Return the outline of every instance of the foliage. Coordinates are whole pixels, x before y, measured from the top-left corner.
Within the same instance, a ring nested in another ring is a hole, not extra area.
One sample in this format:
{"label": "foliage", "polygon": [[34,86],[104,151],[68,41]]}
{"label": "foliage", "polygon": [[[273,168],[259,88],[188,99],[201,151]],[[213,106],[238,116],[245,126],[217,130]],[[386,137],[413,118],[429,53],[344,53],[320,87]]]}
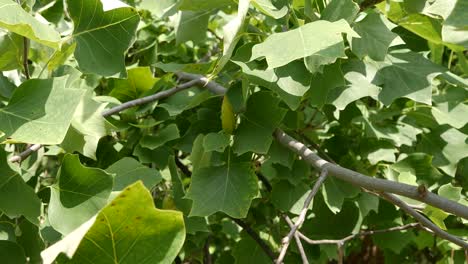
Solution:
{"label": "foliage", "polygon": [[[0,258],[10,263],[270,263],[285,245],[282,239],[290,232],[289,219],[297,222],[305,204],[308,210],[300,233],[317,243],[292,243],[283,263],[298,263],[303,259],[323,264],[335,260],[353,263],[365,262],[365,257],[390,263],[464,263],[466,254],[462,247],[411,225],[416,221],[393,204],[331,175],[326,179],[310,205],[306,201],[320,171],[276,139],[274,132],[280,129],[309,146],[323,158],[359,173],[417,187],[423,200],[427,191],[468,206],[468,37],[467,2],[463,0],[391,0],[387,1],[347,0],[125,0],[28,0],[22,1],[0,0]],[[443,230],[466,240],[468,236],[467,220],[446,210],[406,197],[401,198]],[[202,81],[182,88],[190,74],[204,74]],[[111,115],[103,112],[121,104],[131,105]],[[338,246],[315,240],[339,240],[351,235]],[[158,100],[140,100],[156,93]],[[26,150],[26,156],[14,156]]]}

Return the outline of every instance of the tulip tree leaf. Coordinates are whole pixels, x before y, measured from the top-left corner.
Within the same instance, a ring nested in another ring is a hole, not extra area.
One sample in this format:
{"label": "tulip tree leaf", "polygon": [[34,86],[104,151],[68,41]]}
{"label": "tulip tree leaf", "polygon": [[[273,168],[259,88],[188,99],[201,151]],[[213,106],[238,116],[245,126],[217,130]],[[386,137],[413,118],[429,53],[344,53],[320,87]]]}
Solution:
{"label": "tulip tree leaf", "polygon": [[379,61],[383,60],[391,43],[397,36],[396,34],[390,31],[396,26],[390,23],[384,16],[375,12],[370,12],[364,19],[356,23],[353,28],[362,38],[352,38],[351,45],[353,52],[361,58],[367,55],[374,60]]}
{"label": "tulip tree leaf", "polygon": [[62,253],[57,259],[59,263],[84,263],[88,262],[97,263],[105,262],[114,263],[172,263],[181,249],[185,239],[185,230],[182,213],[170,210],[161,210],[154,207],[152,196],[140,181],[127,187],[92,219],[84,224],[60,241],[41,253],[45,264],[52,263],[57,256]]}
{"label": "tulip tree leaf", "polygon": [[223,67],[227,64],[231,57],[234,51],[236,45],[239,40],[238,36],[242,32],[242,28],[249,9],[250,0],[239,0],[237,16],[226,24],[223,28],[223,53],[217,64],[215,69],[215,73],[221,71]]}
{"label": "tulip tree leaf", "polygon": [[0,0],[0,27],[4,28],[10,31],[26,37],[39,43],[53,48],[58,49],[60,45],[60,34],[54,30],[52,26],[42,23],[26,12],[16,1],[8,0]]}
{"label": "tulip tree leaf", "polygon": [[111,175],[101,169],[93,168],[87,168],[81,164],[77,155],[73,155],[67,154],[64,158],[58,177],[58,182],[51,187],[51,197],[49,207],[49,220],[53,228],[64,234],[68,234],[95,215],[98,211],[106,205],[113,185],[113,179]]}
{"label": "tulip tree leaf", "polygon": [[326,20],[332,22],[337,21],[341,19],[345,19],[348,23],[352,23],[355,17],[359,11],[359,7],[354,1],[350,0],[332,0],[321,13],[321,19]]}
{"label": "tulip tree leaf", "polygon": [[143,165],[139,162],[134,159],[129,157],[126,157],[109,166],[106,170],[107,172],[115,175],[114,178],[114,182],[113,191],[119,191],[123,189],[127,186],[137,181],[142,181],[146,188],[149,189],[153,188],[156,184],[162,180],[160,173],[156,169],[151,169]]}
{"label": "tulip tree leaf", "polygon": [[180,10],[202,11],[212,10],[218,8],[222,8],[231,4],[234,4],[233,0],[182,0],[179,7]]}
{"label": "tulip tree leaf", "polygon": [[109,134],[113,127],[102,115],[106,104],[100,103],[92,99],[92,93],[88,91],[78,106],[72,121],[71,127],[68,131],[66,136],[61,145],[62,148],[69,152],[77,151],[89,158],[96,159],[96,151],[99,139]]}
{"label": "tulip tree leaf", "polygon": [[133,8],[125,5],[117,0],[107,2],[120,3],[115,6],[107,7],[99,0],[67,0],[69,13],[74,25],[73,37],[77,44],[74,55],[82,72],[93,73],[105,76],[111,76],[117,74],[122,77],[126,77],[124,54],[134,41],[136,28],[139,22],[139,17],[137,11]]}
{"label": "tulip tree leaf", "polygon": [[250,163],[240,162],[233,162],[228,160],[227,164],[221,166],[205,167],[199,169],[193,172],[191,185],[187,193],[186,198],[193,200],[190,216],[207,216],[219,211],[223,212],[234,218],[243,218],[246,216],[252,200],[258,194],[258,188],[257,179],[251,167]]}
{"label": "tulip tree leaf", "polygon": [[286,115],[287,109],[279,107],[280,100],[272,95],[270,92],[260,92],[252,95],[247,103],[247,110],[240,120],[242,120],[234,136],[234,140],[233,151],[239,155],[250,151],[263,154],[267,154],[273,139],[272,134],[278,125]]}
{"label": "tulip tree leaf", "polygon": [[72,120],[75,111],[85,91],[81,89],[67,88],[66,77],[59,77],[52,79],[33,79],[22,83],[14,92],[7,107],[0,108],[0,131],[3,131],[11,141],[41,144],[59,144],[63,140]]}
{"label": "tulip tree leaf", "polygon": [[323,51],[338,45],[341,49],[335,50],[331,57],[337,58],[344,57],[344,42],[341,33],[345,33],[358,39],[359,35],[353,31],[345,20],[341,20],[334,22],[319,20],[305,25],[287,32],[277,33],[272,34],[263,42],[254,46],[252,50],[252,55],[251,60],[259,58],[265,57],[268,64],[268,68],[276,68],[285,65],[294,60],[307,57]]}
{"label": "tulip tree leaf", "polygon": [[22,67],[21,60],[21,49],[23,41],[23,38],[16,34],[12,33],[5,33],[0,31],[0,71],[6,71],[16,69]]}
{"label": "tulip tree leaf", "polygon": [[283,101],[293,110],[297,109],[302,99],[302,97],[309,89],[311,76],[302,62],[296,61],[275,69],[262,69],[261,65],[254,62],[247,62],[251,56],[251,51],[252,45],[246,44],[240,48],[233,58],[233,62],[240,66],[244,74],[248,77],[251,82],[269,89],[278,94]]}
{"label": "tulip tree leaf", "polygon": [[109,85],[112,89],[109,95],[114,97],[118,99],[119,101],[124,102],[139,98],[145,92],[151,89],[158,79],[153,77],[153,73],[149,67],[138,67],[129,69],[127,73],[128,75],[126,79],[111,78]]}
{"label": "tulip tree leaf", "polygon": [[4,150],[0,148],[0,211],[10,217],[16,217],[22,215],[26,217],[31,222],[35,224],[39,224],[41,202],[34,192],[33,188],[26,184],[19,173],[10,168],[6,161],[6,154]]}
{"label": "tulip tree leaf", "polygon": [[437,129],[428,134],[424,134],[417,147],[418,151],[427,153],[433,156],[433,165],[439,168],[449,175],[455,176],[458,162],[463,158],[468,156],[468,152],[465,150],[468,148],[467,139],[467,135],[460,132],[453,128],[448,128],[444,126]]}
{"label": "tulip tree leaf", "polygon": [[279,9],[275,6],[272,4],[271,0],[253,0],[252,2],[253,6],[263,13],[276,19],[278,19],[283,17],[288,13],[288,9],[285,5],[280,9]]}

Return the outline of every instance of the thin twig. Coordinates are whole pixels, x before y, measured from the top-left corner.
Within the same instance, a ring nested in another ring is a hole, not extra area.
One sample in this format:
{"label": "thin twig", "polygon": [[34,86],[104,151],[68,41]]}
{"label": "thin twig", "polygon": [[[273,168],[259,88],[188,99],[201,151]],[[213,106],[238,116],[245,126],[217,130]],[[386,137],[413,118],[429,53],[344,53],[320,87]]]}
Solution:
{"label": "thin twig", "polygon": [[[29,52],[29,40],[27,37],[23,37],[23,53],[22,57],[24,72],[26,79],[29,80],[30,78],[29,66],[28,62]],[[21,7],[21,1],[19,0],[17,0],[18,5]]]}
{"label": "thin twig", "polygon": [[380,193],[380,196],[384,198],[390,202],[394,204],[403,210],[408,214],[412,216],[424,227],[430,230],[435,234],[440,237],[460,246],[464,248],[465,250],[468,249],[468,242],[448,233],[441,229],[436,225],[422,215],[412,208],[407,204],[396,196],[392,194],[386,193]]}
{"label": "thin twig", "polygon": [[468,219],[468,206],[462,204],[437,195],[429,191],[424,191],[422,194],[420,189],[416,186],[368,176],[364,175],[360,173],[331,163],[323,159],[307,147],[304,143],[300,142],[288,135],[280,129],[276,129],[274,133],[276,139],[282,144],[303,158],[308,163],[319,170],[327,169],[330,175],[359,187],[374,191],[391,193],[401,195],[412,199],[417,200],[441,209],[452,214],[463,218]]}
{"label": "thin twig", "polygon": [[313,198],[328,175],[328,171],[324,168],[321,172],[320,176],[317,181],[314,185],[311,192],[310,192],[305,201],[302,209],[295,224],[293,226],[287,236],[282,239],[282,245],[280,251],[279,257],[277,258],[276,263],[278,264],[282,263],[285,256],[291,240],[294,235],[299,228],[305,220],[306,215],[311,202]]}
{"label": "thin twig", "polygon": [[203,250],[204,250],[203,263],[206,264],[212,264],[212,258],[209,249],[211,236],[208,236],[205,242]]}
{"label": "thin twig", "polygon": [[381,233],[385,233],[397,231],[401,231],[409,229],[421,227],[421,223],[412,223],[404,225],[393,227],[385,229],[375,230],[370,230],[362,231],[358,233],[354,234],[352,234],[341,239],[335,239],[337,240],[332,239],[314,240],[311,239],[299,232],[299,237],[304,241],[309,244],[313,245],[324,244],[339,244],[343,245],[350,240],[351,240],[357,237],[366,236]]}
{"label": "thin twig", "polygon": [[33,153],[41,148],[43,146],[40,144],[34,144],[30,146],[29,146],[26,150],[10,158],[9,161],[13,163],[17,162],[19,163],[25,159]]}
{"label": "thin twig", "polygon": [[175,157],[175,161],[176,165],[182,172],[185,176],[190,177],[191,177],[192,173],[187,166],[182,163],[179,158],[180,157]]}
{"label": "thin twig", "polygon": [[[299,233],[301,232],[297,231],[294,235],[295,240],[303,262],[303,264],[307,264],[309,263],[300,238]],[[287,215],[283,215],[283,217],[291,229],[292,227],[293,229],[294,224],[291,219]]]}
{"label": "thin twig", "polygon": [[237,224],[243,228],[251,237],[260,247],[270,258],[273,262],[275,259],[275,255],[271,249],[259,236],[248,224],[241,220],[232,217],[228,217],[231,219]]}
{"label": "thin twig", "polygon": [[[103,112],[102,115],[103,117],[107,117],[120,112],[129,108],[155,101],[161,99],[168,97],[178,92],[192,87],[196,85],[202,85],[209,81],[205,78],[197,78],[199,79],[194,79],[180,85],[173,87],[173,88],[156,93],[156,94],[141,98],[130,101],[109,109]],[[41,148],[42,145],[38,144],[34,144],[28,148],[24,151],[10,158],[9,162],[20,162],[26,158],[34,152]]]}
{"label": "thin twig", "polygon": [[170,89],[162,91],[152,95],[133,100],[122,104],[107,110],[102,113],[102,117],[107,117],[120,112],[127,109],[137,106],[152,102],[160,99],[168,97],[178,92],[192,87],[200,83],[200,79],[195,79],[176,86]]}

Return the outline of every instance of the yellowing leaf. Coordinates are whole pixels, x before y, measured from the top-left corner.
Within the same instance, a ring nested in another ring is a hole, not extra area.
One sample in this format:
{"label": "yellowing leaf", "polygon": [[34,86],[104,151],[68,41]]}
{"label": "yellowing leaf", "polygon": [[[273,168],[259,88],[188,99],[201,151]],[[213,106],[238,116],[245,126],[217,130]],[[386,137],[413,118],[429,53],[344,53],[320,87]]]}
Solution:
{"label": "yellowing leaf", "polygon": [[232,106],[227,97],[228,96],[224,96],[222,104],[221,113],[222,126],[223,130],[226,134],[232,134],[235,128],[236,124],[236,119]]}

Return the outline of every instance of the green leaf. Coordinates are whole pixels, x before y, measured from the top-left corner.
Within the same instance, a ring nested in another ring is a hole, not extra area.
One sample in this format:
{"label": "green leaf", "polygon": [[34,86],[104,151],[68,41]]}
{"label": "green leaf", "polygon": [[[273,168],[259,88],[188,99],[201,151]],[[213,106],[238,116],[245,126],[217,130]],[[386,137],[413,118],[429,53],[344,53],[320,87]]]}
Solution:
{"label": "green leaf", "polygon": [[7,107],[0,108],[0,131],[4,132],[10,141],[41,144],[58,144],[62,142],[69,127],[76,109],[85,90],[69,88],[66,82],[66,77],[59,77],[52,79],[34,79],[23,82],[14,92]]}
{"label": "green leaf", "polygon": [[201,168],[193,171],[191,184],[186,196],[186,198],[190,199],[194,202],[189,216],[208,216],[219,211],[223,212],[234,218],[244,218],[249,210],[251,202],[258,194],[258,187],[257,180],[250,163],[229,161],[229,157],[227,164],[221,166],[207,167]]}
{"label": "green leaf", "polygon": [[172,263],[182,247],[185,239],[185,228],[181,212],[155,209],[151,195],[140,181],[127,187],[108,205],[95,217],[80,227],[60,241],[41,253],[45,264],[51,263],[63,251],[71,260],[62,255],[58,259],[58,263],[82,263],[86,262],[99,263],[103,262],[116,263]]}
{"label": "green leaf", "polygon": [[22,52],[23,38],[18,35],[13,33],[9,33],[0,31],[0,71],[6,71],[16,69],[22,67],[22,63],[21,56]]}
{"label": "green leaf", "polygon": [[213,68],[214,64],[214,62],[202,63],[195,63],[183,64],[171,62],[172,63],[164,63],[158,62],[154,64],[153,65],[153,66],[162,70],[166,72],[184,72],[198,74],[208,74],[209,71]]}
{"label": "green leaf", "polygon": [[294,163],[295,155],[289,149],[278,142],[277,141],[273,141],[271,145],[267,155],[269,158],[268,160],[273,163],[281,164],[282,165],[291,169]]}
{"label": "green leaf", "polygon": [[449,215],[449,214],[442,210],[438,208],[429,205],[425,207],[423,211],[426,216],[431,220],[439,227],[444,230],[447,230],[447,228],[444,222],[444,221]]}
{"label": "green leaf", "polygon": [[180,11],[178,14],[177,20],[175,28],[176,34],[176,44],[180,44],[191,40],[194,44],[198,44],[204,41],[206,37],[208,22],[210,15],[209,13],[205,12]]}
{"label": "green leaf", "polygon": [[390,167],[400,173],[404,172],[408,172],[415,176],[419,181],[423,180],[432,183],[442,176],[432,165],[432,158],[430,155],[423,153],[410,153],[407,157],[403,158],[396,163]]}
{"label": "green leaf", "polygon": [[228,62],[230,60],[233,53],[236,45],[239,40],[239,36],[243,29],[244,20],[246,19],[249,8],[250,0],[239,0],[237,16],[233,19],[228,22],[223,28],[223,53],[216,66],[213,74],[219,73],[224,67]]}
{"label": "green leaf", "polygon": [[0,0],[0,27],[4,28],[10,31],[26,37],[34,41],[53,48],[58,49],[60,45],[60,34],[54,30],[52,26],[42,23],[26,12],[17,2],[10,0]]}
{"label": "green leaf", "polygon": [[371,211],[375,211],[373,212],[378,213],[379,203],[379,198],[373,195],[363,192],[361,192],[359,196],[357,201],[359,205],[359,209],[363,218],[367,216],[370,212]]}
{"label": "green leaf", "polygon": [[375,244],[384,249],[389,249],[397,254],[401,254],[403,249],[414,239],[414,235],[410,229],[405,231],[401,231],[382,233],[373,235],[372,238]]}
{"label": "green leaf", "polygon": [[75,57],[81,70],[86,73],[93,73],[104,76],[111,76],[117,74],[121,77],[126,77],[125,60],[124,54],[134,41],[136,29],[139,22],[139,15],[135,9],[124,4],[118,0],[102,2],[99,0],[67,0],[68,11],[74,24],[73,38],[77,43],[75,53]]}
{"label": "green leaf", "polygon": [[139,6],[141,9],[145,9],[150,11],[153,15],[159,18],[164,18],[168,16],[170,16],[176,13],[176,9],[178,6],[178,0],[162,0],[158,1],[150,0],[142,0]]}
{"label": "green leaf", "polygon": [[130,185],[137,181],[142,181],[144,185],[147,189],[151,189],[162,180],[162,177],[158,170],[152,169],[147,167],[143,165],[139,162],[134,159],[129,157],[126,157],[121,159],[107,168],[106,171],[111,174],[114,174],[114,182],[113,191],[119,191],[123,190],[126,186]]}
{"label": "green leaf", "polygon": [[330,22],[321,20],[309,23],[296,29],[281,33],[275,33],[271,35],[262,43],[255,45],[252,50],[252,56],[249,60],[265,57],[268,64],[268,69],[276,68],[285,65],[294,60],[310,56],[328,49],[332,48],[336,45],[340,47],[339,52],[335,52],[331,55],[335,58],[345,57],[344,52],[344,43],[341,34],[342,32],[354,37],[359,37],[349,26],[345,20],[341,20],[334,22]]}
{"label": "green leaf", "polygon": [[127,73],[128,75],[126,79],[121,79],[113,78],[109,79],[109,87],[113,90],[108,94],[118,99],[119,101],[124,102],[139,98],[144,93],[152,88],[154,84],[158,81],[158,78],[154,78],[150,68],[148,67],[138,67],[129,69]]}
{"label": "green leaf", "polygon": [[215,151],[220,152],[224,152],[225,148],[229,146],[230,142],[230,138],[229,135],[228,135],[223,132],[218,132],[220,133],[210,133],[205,136],[203,142],[203,146],[204,150],[208,152]]}
{"label": "green leaf", "polygon": [[351,49],[358,57],[363,58],[365,55],[376,61],[381,61],[385,59],[385,56],[389,47],[392,42],[398,35],[390,31],[396,26],[392,24],[382,15],[375,12],[369,12],[364,18],[356,23],[353,28],[362,38],[352,38],[351,43]]}
{"label": "green leaf", "polygon": [[300,232],[312,239],[333,238],[340,239],[352,233],[356,226],[360,226],[360,219],[359,221],[360,213],[359,209],[353,202],[345,202],[340,211],[335,214],[331,211],[319,196],[314,198],[313,212],[316,216],[306,220]]}
{"label": "green leaf", "polygon": [[393,143],[397,146],[405,145],[412,146],[417,139],[417,135],[422,133],[422,130],[418,129],[415,127],[402,122],[395,123],[392,121],[382,122],[382,118],[378,116],[378,113],[374,112],[370,116],[365,106],[359,104],[358,107],[363,115],[358,117],[353,120],[357,121],[361,121],[364,126],[366,135],[369,137],[373,137],[380,140],[383,139],[388,140]]}
{"label": "green leaf", "polygon": [[179,92],[164,100],[157,106],[164,109],[169,113],[170,116],[174,116],[178,115],[184,111],[191,109],[197,106],[212,96],[212,95],[209,91],[205,90],[195,89],[197,90],[186,90]]}
{"label": "green leaf", "polygon": [[240,66],[244,74],[248,76],[249,80],[256,84],[267,88],[278,94],[285,103],[293,110],[298,108],[303,96],[310,88],[310,75],[307,71],[302,62],[293,62],[276,69],[262,69],[261,65],[258,65],[254,62],[247,63],[251,55],[252,44],[247,44],[239,48],[233,59],[233,62]]}
{"label": "green leaf", "polygon": [[85,156],[96,160],[96,150],[100,139],[105,136],[110,134],[111,130],[116,128],[101,115],[107,105],[93,100],[92,91],[87,91],[81,102],[78,106],[73,118],[71,125],[61,145],[62,148],[69,152],[77,151],[81,153]]}
{"label": "green leaf", "polygon": [[[419,54],[413,52],[402,50],[390,52],[387,57],[385,62],[378,63],[380,69],[377,73],[376,78],[372,83],[383,84],[382,92],[379,95],[379,100],[388,106],[395,98],[404,97],[423,103],[430,105],[432,92],[432,80],[439,75],[445,79],[452,82],[447,69],[433,63]],[[461,81],[460,85],[468,87],[467,81]]]}
{"label": "green leaf", "polygon": [[441,196],[454,201],[458,202],[462,197],[461,195],[462,191],[462,187],[456,187],[449,183],[441,186],[438,190],[438,194]]}
{"label": "green leaf", "polygon": [[169,125],[159,130],[157,134],[155,135],[146,135],[141,139],[140,144],[142,147],[147,148],[153,150],[164,145],[166,143],[170,141],[172,141],[180,137],[179,132],[179,130],[176,124],[169,124]]}
{"label": "green leaf", "polygon": [[[341,109],[343,106],[337,102],[344,100],[339,98],[341,96],[337,89],[341,89],[342,91],[345,84],[345,80],[339,62],[323,67],[323,73],[315,73],[311,80],[310,89],[307,94],[310,99],[311,105],[321,107],[330,101],[334,106],[337,101],[336,107]],[[366,91],[365,86],[361,90]]]}
{"label": "green leaf", "polygon": [[6,241],[0,240],[0,256],[2,256],[2,261],[6,263],[27,263],[27,261],[25,253],[22,247],[16,243],[11,241]]}
{"label": "green leaf", "polygon": [[436,106],[431,108],[431,112],[437,122],[442,125],[447,124],[455,128],[460,129],[468,123],[468,118],[466,114],[468,111],[468,105],[464,102],[465,98],[468,98],[468,92],[464,89],[456,87],[449,87],[445,94],[437,95],[433,97],[433,101]]}
{"label": "green leaf", "polygon": [[29,221],[37,225],[39,221],[41,202],[31,187],[24,182],[20,174],[10,168],[6,160],[7,160],[6,154],[3,149],[0,149],[0,210],[10,218],[17,217],[21,215],[25,216]]}
{"label": "green leaf", "polygon": [[235,259],[234,263],[239,264],[267,264],[272,262],[268,255],[265,252],[259,245],[256,241],[255,241],[249,236],[244,236],[240,241],[236,242],[235,248],[233,250],[233,255]]}
{"label": "green leaf", "polygon": [[51,196],[49,206],[49,220],[52,227],[63,234],[68,234],[95,215],[97,212],[107,204],[107,200],[112,190],[113,180],[112,176],[106,172],[100,169],[86,167],[81,164],[77,155],[73,155],[67,154],[64,158],[58,174],[58,182],[51,187]]}
{"label": "green leaf", "polygon": [[301,183],[297,185],[293,185],[288,182],[283,180],[274,185],[271,195],[271,202],[279,209],[284,212],[289,212],[293,214],[299,215],[304,205],[304,203],[311,190],[311,188],[305,184]]}
{"label": "green leaf", "polygon": [[270,92],[257,92],[249,97],[247,104],[247,109],[246,113],[242,115],[241,122],[234,136],[234,142],[233,149],[235,153],[239,155],[250,151],[263,154],[267,154],[273,139],[272,134],[284,117],[287,111],[283,108],[279,107],[279,99],[275,98]]}
{"label": "green leaf", "polygon": [[180,3],[181,1],[179,8],[181,10],[202,11],[210,11],[214,9],[221,8],[222,8],[235,3],[231,0],[181,0]]}
{"label": "green leaf", "polygon": [[[0,99],[4,98],[6,99],[10,99],[12,94],[17,87],[11,82],[8,80],[9,79],[2,74],[4,73],[0,73]],[[1,136],[1,131],[0,134]]]}
{"label": "green leaf", "polygon": [[288,9],[287,6],[283,6],[280,10],[275,6],[272,4],[271,0],[252,0],[252,5],[257,8],[257,9],[263,13],[276,19],[279,19],[283,17],[288,13]]}
{"label": "green leaf", "polygon": [[468,152],[466,150],[468,146],[466,142],[468,136],[452,128],[440,127],[428,134],[423,134],[422,138],[417,147],[417,151],[423,152],[433,156],[433,165],[439,168],[449,175],[455,176],[458,161],[468,156]]}
{"label": "green leaf", "polygon": [[[455,44],[449,43],[442,39],[442,30],[441,20],[424,15],[412,12],[407,12],[403,6],[408,2],[399,2],[391,1],[389,7],[384,3],[377,4],[376,7],[383,13],[392,21],[402,27],[427,40],[434,43],[438,44],[442,44],[456,51],[460,51],[464,49],[462,46]],[[448,7],[447,6],[447,2],[443,1],[444,8]]]}
{"label": "green leaf", "polygon": [[41,251],[45,248],[45,244],[39,232],[39,227],[35,225],[28,221],[21,221],[18,226],[20,230],[20,234],[17,238],[17,243],[24,249],[26,257],[28,258],[30,263],[42,263],[42,259],[40,255]]}
{"label": "green leaf", "polygon": [[321,19],[326,20],[332,22],[342,19],[346,20],[348,23],[352,23],[355,17],[359,11],[359,7],[354,1],[350,0],[331,0],[321,14]]}
{"label": "green leaf", "polygon": [[333,177],[330,177],[324,182],[322,192],[325,202],[331,211],[336,214],[342,210],[343,202],[344,204],[345,199],[349,198],[353,198],[359,194],[360,190],[354,186],[348,183]]}
{"label": "green leaf", "polygon": [[192,201],[185,199],[186,194],[183,183],[178,171],[175,161],[174,157],[171,157],[168,163],[169,168],[171,176],[172,188],[172,194],[174,203],[177,209],[184,213],[184,220],[186,228],[186,232],[189,234],[196,234],[196,232],[210,232],[207,222],[205,218],[196,216],[188,217],[187,216],[190,212],[192,205]]}

